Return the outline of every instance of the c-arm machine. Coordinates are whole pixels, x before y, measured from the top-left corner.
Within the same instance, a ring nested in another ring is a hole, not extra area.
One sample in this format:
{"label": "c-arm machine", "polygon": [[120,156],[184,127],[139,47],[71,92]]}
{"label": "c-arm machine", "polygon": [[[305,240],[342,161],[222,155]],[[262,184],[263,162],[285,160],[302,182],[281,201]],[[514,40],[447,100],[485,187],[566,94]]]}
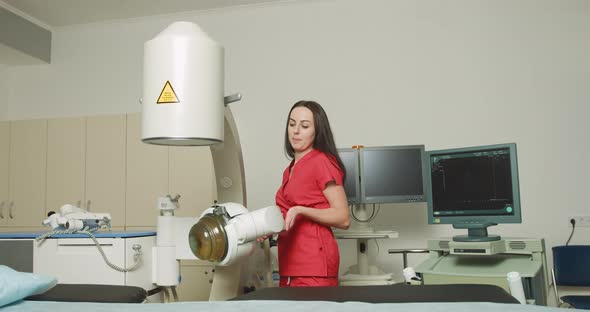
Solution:
{"label": "c-arm machine", "polygon": [[[158,267],[164,268],[157,273],[156,284],[163,286],[173,286],[178,284],[178,259],[195,259],[208,260],[216,266],[209,300],[224,300],[239,295],[240,261],[255,245],[256,237],[278,232],[283,229],[283,219],[278,207],[272,206],[251,212],[246,210],[246,194],[243,159],[235,122],[227,104],[240,100],[240,94],[224,97],[224,48],[213,40],[195,24],[188,22],[176,22],[169,26],[155,37],[144,44],[144,59],[142,109],[142,142],[161,145],[194,146],[209,145],[211,150],[217,187],[217,204],[206,209],[201,216],[194,218],[176,218],[168,211],[158,216],[157,257]],[[265,243],[267,255],[269,243]]]}

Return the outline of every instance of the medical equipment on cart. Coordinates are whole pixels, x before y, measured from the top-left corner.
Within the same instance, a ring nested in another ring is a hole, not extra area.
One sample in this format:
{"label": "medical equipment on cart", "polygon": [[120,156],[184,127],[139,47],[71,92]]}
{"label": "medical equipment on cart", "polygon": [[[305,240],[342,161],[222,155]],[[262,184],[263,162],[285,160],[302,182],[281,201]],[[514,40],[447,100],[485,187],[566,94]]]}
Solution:
{"label": "medical equipment on cart", "polygon": [[[240,93],[224,97],[224,47],[211,39],[197,24],[182,21],[173,23],[153,38],[144,43],[142,109],[142,141],[149,144],[180,146],[210,146],[217,185],[217,197],[219,203],[238,203],[247,207],[244,168],[241,146],[235,122],[228,104],[242,99]],[[249,213],[233,214],[229,211],[225,217],[216,214],[202,217],[201,230],[224,231],[213,237],[207,236],[214,232],[194,236],[197,241],[201,239],[200,246],[206,249],[208,239],[226,237],[230,242],[235,239],[245,239],[234,248],[227,245],[228,253],[214,261],[216,265],[209,300],[224,300],[237,296],[241,291],[240,283],[241,267],[233,257],[239,258],[246,246],[255,245],[249,238],[230,236],[242,230],[239,224],[254,216]],[[163,262],[170,263],[174,260],[195,259],[195,255],[189,247],[189,231],[201,218],[180,218],[168,215],[160,215],[158,222],[158,249],[157,254],[158,268]],[[172,269],[164,276],[158,271],[157,284],[173,286],[172,276],[177,277]],[[175,259],[165,256],[171,254],[163,249],[175,250]],[[173,229],[162,231],[160,225]],[[269,248],[268,243],[264,243],[265,253]],[[203,249],[199,254],[206,254]]]}
{"label": "medical equipment on cart", "polygon": [[277,206],[271,206],[249,212],[247,208],[237,203],[230,203],[216,204],[204,210],[198,218],[174,217],[174,210],[178,208],[180,195],[174,197],[168,195],[158,198],[156,207],[160,212],[157,222],[157,243],[154,249],[153,257],[156,263],[154,283],[166,290],[170,289],[174,298],[177,298],[176,287],[179,283],[180,272],[178,259],[198,259],[211,262],[216,265],[226,267],[236,263],[254,252],[256,245],[256,238],[280,232],[284,225],[282,214]]}
{"label": "medical equipment on cart", "polygon": [[133,247],[134,252],[133,256],[134,264],[128,267],[121,267],[114,264],[108,259],[103,249],[93,233],[101,229],[111,229],[111,215],[108,213],[93,213],[67,203],[60,208],[60,214],[50,210],[47,217],[42,223],[47,226],[51,226],[52,230],[37,237],[36,240],[40,245],[46,239],[54,235],[67,234],[81,234],[87,236],[93,241],[106,264],[113,269],[120,272],[127,272],[135,270],[140,267],[143,261],[143,257],[140,245]]}
{"label": "medical equipment on cart", "polygon": [[85,229],[89,230],[106,229],[110,229],[112,219],[110,213],[95,213],[89,212],[83,209],[69,204],[61,206],[59,214],[53,211],[48,212],[48,217],[43,221],[43,225],[47,225],[51,226],[53,230],[81,230]]}

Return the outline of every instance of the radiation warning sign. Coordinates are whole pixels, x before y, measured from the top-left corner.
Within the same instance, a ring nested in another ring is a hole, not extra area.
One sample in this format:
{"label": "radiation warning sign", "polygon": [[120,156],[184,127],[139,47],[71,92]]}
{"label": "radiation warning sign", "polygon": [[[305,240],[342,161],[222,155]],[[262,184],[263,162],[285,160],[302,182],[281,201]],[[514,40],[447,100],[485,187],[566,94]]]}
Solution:
{"label": "radiation warning sign", "polygon": [[174,89],[169,81],[166,81],[166,82],[161,92],[157,101],[157,104],[162,104],[179,103],[180,101],[177,96],[174,90]]}

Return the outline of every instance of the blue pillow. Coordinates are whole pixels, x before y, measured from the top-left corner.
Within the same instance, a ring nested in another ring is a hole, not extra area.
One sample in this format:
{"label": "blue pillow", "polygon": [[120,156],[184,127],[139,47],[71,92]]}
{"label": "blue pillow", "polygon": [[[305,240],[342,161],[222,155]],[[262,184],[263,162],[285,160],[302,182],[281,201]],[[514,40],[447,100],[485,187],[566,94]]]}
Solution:
{"label": "blue pillow", "polygon": [[25,273],[16,271],[9,267],[4,265],[0,265],[0,307],[22,299],[31,295],[43,293],[58,284],[56,278],[49,276],[31,273]]}

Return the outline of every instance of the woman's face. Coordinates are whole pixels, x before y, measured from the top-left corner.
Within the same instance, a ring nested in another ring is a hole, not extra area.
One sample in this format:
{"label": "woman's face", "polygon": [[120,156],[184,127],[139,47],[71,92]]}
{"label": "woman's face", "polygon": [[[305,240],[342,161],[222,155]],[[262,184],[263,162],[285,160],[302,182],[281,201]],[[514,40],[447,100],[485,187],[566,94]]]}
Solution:
{"label": "woman's face", "polygon": [[315,135],[314,117],[312,111],[305,107],[296,107],[291,112],[288,125],[288,135],[290,144],[296,153],[301,153],[310,150],[313,146]]}

